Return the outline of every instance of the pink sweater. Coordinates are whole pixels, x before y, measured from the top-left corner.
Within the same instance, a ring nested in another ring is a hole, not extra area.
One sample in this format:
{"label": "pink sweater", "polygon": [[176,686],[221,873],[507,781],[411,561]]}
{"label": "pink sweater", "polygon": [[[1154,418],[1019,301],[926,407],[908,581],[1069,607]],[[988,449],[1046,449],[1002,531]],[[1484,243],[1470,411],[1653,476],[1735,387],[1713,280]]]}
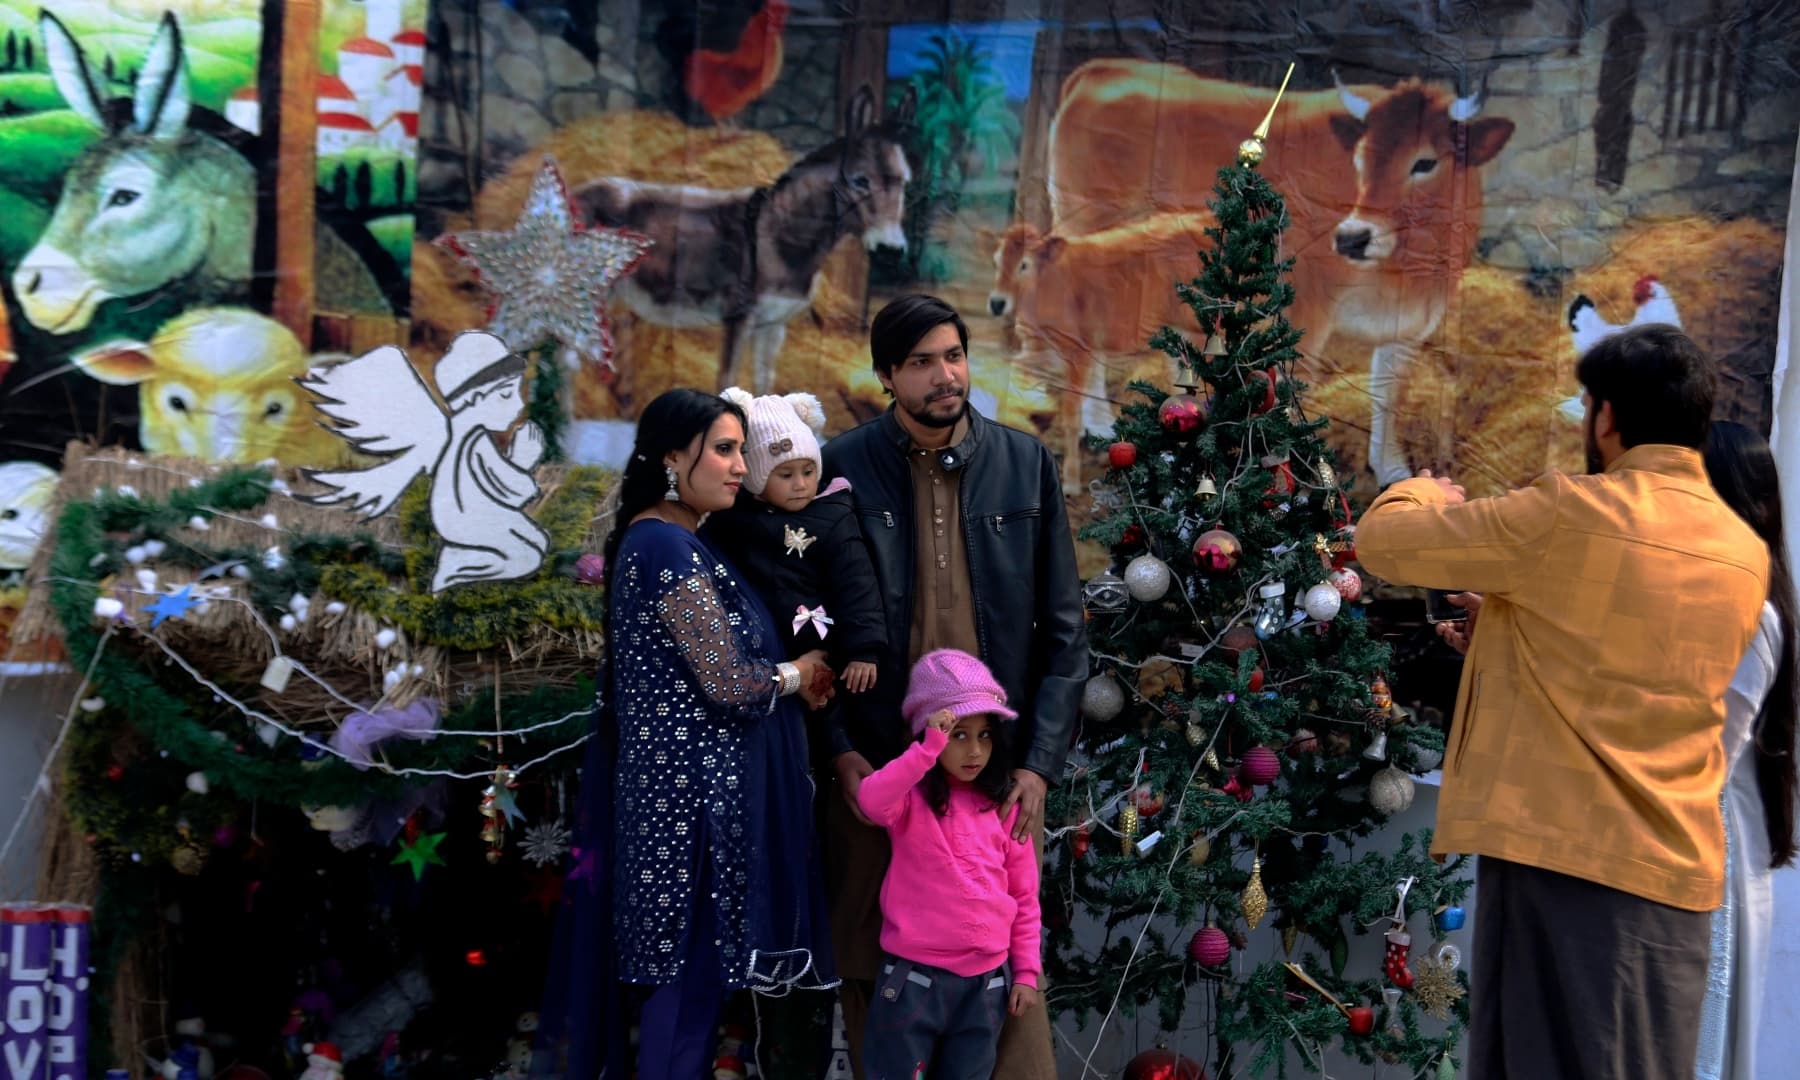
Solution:
{"label": "pink sweater", "polygon": [[1004,822],[985,796],[968,784],[952,779],[946,815],[939,818],[918,786],[948,743],[947,734],[927,727],[923,740],[863,781],[857,797],[864,814],[889,830],[894,854],[881,889],[882,946],[889,954],[967,977],[992,971],[1010,956],[1014,982],[1037,988],[1042,965],[1038,862],[1031,841],[1014,841],[1010,835],[1018,808]]}

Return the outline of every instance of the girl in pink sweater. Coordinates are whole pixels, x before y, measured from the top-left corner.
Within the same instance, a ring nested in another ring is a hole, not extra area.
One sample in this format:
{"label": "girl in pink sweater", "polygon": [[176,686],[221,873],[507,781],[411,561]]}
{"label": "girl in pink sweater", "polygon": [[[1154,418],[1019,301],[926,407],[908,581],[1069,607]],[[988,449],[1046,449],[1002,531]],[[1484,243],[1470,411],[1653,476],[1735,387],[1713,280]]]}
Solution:
{"label": "girl in pink sweater", "polygon": [[[914,667],[901,711],[918,739],[905,753],[863,781],[857,797],[864,814],[888,830],[894,851],[881,890],[883,968],[867,1022],[863,1060],[868,1080],[987,1080],[993,1071],[999,1035],[1008,1008],[1015,1015],[1042,1004],[1038,988],[1041,965],[1039,865],[1032,843],[1012,839],[1014,821],[998,814],[1011,782],[1005,735],[1017,714],[1006,706],[1004,691],[979,659],[957,650],[939,650],[922,657]],[[1010,993],[1005,965],[1011,961]]]}

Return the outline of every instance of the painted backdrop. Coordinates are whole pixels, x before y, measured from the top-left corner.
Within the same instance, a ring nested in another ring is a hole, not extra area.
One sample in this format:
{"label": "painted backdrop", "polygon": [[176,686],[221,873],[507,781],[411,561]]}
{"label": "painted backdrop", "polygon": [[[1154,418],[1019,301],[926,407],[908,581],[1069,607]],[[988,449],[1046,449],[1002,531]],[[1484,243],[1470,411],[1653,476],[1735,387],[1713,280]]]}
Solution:
{"label": "painted backdrop", "polygon": [[[612,293],[613,365],[570,360],[574,454],[616,463],[641,403],[671,384],[817,390],[840,430],[883,407],[862,336],[867,314],[896,292],[928,288],[957,303],[974,330],[975,400],[991,415],[1042,434],[1064,457],[1071,492],[1099,473],[1074,443],[1080,428],[1103,429],[1129,377],[1170,378],[1144,341],[1165,321],[1205,338],[1170,286],[1191,273],[1213,173],[1261,116],[1290,59],[1299,69],[1275,122],[1264,170],[1288,193],[1303,350],[1314,403],[1332,416],[1339,459],[1365,490],[1421,466],[1447,467],[1485,493],[1581,463],[1573,364],[1579,344],[1636,319],[1677,319],[1724,362],[1729,386],[1720,411],[1765,426],[1779,264],[1800,100],[1794,15],[1760,4],[1493,2],[1473,5],[1220,3],[1190,11],[1149,3],[1013,5],[996,21],[986,5],[752,0],[610,4],[604,24],[588,26],[550,5],[446,0],[435,8],[421,124],[420,235],[414,258],[414,341],[428,351],[483,316],[490,300],[463,266],[424,242],[462,229],[510,229],[547,154],[589,222],[646,230],[658,246]],[[753,279],[719,271],[748,242],[748,208],[765,247]]]}

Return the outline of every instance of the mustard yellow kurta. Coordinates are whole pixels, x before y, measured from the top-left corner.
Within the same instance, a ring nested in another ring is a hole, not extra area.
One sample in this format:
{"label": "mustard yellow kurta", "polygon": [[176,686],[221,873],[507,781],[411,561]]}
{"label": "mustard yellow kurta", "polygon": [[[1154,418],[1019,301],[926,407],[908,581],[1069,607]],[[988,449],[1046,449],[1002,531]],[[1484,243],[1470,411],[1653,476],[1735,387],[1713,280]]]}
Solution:
{"label": "mustard yellow kurta", "polygon": [[1433,852],[1482,854],[1574,876],[1678,908],[1707,911],[1721,903],[1725,848],[1719,798],[1727,773],[1721,744],[1725,690],[1754,633],[1767,590],[1767,546],[1715,495],[1697,451],[1666,445],[1643,445],[1624,452],[1601,476],[1547,475],[1530,487],[1504,496],[1449,506],[1435,481],[1417,478],[1396,484],[1375,501],[1356,531],[1357,556],[1370,571],[1394,583],[1480,592],[1486,596],[1463,673],[1446,756]]}

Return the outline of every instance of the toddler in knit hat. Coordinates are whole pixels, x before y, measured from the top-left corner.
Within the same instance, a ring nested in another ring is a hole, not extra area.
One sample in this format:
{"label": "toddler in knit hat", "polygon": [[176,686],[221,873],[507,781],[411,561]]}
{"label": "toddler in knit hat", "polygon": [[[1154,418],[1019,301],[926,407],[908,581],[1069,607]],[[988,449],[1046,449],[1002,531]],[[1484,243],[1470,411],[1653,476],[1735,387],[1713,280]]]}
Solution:
{"label": "toddler in knit hat", "polygon": [[738,568],[773,612],[791,658],[819,648],[826,651],[851,692],[861,693],[876,685],[877,660],[885,645],[885,621],[870,554],[855,518],[848,481],[840,479],[820,493],[821,455],[819,437],[825,426],[824,410],[815,396],[806,392],[755,397],[735,386],[720,395],[743,409],[747,417],[744,453],[747,472],[737,506],[708,518],[701,533]]}
{"label": "toddler in knit hat", "polygon": [[[1041,957],[1038,862],[1031,841],[1013,837],[1019,807],[1008,802],[1007,722],[1018,719],[997,681],[979,658],[957,650],[935,650],[917,660],[901,711],[917,739],[904,753],[863,780],[856,797],[863,814],[889,832],[893,852],[881,890],[883,969],[878,993],[871,1002],[864,1041],[864,1069],[870,1077],[912,1076],[912,1062],[937,1062],[936,1074],[986,1077],[992,1070],[1002,1016],[1038,1006]],[[971,1037],[971,1026],[986,1024],[982,1038]],[[1012,983],[1009,989],[1003,966],[1010,962]],[[944,1038],[950,1025],[958,1031],[954,1041]]]}

